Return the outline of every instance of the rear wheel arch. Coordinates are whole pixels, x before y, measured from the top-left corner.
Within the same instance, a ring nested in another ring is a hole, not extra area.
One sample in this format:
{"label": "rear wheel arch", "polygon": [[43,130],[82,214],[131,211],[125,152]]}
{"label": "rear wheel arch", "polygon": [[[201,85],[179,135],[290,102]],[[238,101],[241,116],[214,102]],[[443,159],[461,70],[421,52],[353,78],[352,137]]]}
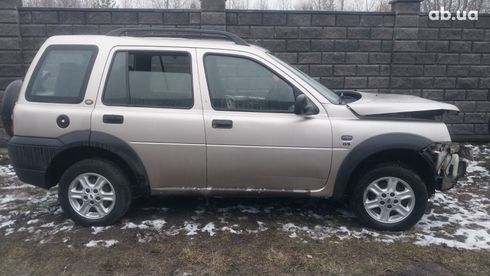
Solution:
{"label": "rear wheel arch", "polygon": [[133,196],[140,197],[149,195],[150,191],[148,179],[144,166],[138,155],[123,141],[118,138],[108,134],[100,132],[91,132],[88,139],[78,139],[79,135],[68,134],[59,138],[64,145],[51,160],[46,172],[46,182],[53,186],[57,184],[66,170],[72,165],[84,159],[97,158],[106,159],[113,162],[120,167],[130,175],[132,187],[131,188]]}
{"label": "rear wheel arch", "polygon": [[425,137],[412,134],[395,133],[393,134],[385,134],[371,138],[361,143],[352,150],[344,160],[341,165],[337,174],[334,190],[333,198],[340,201],[345,200],[353,188],[358,177],[368,170],[384,163],[396,163],[416,172],[422,179],[427,186],[429,193],[433,194],[435,190],[435,173],[433,168],[433,164],[429,157],[425,156],[422,150],[433,142]]}

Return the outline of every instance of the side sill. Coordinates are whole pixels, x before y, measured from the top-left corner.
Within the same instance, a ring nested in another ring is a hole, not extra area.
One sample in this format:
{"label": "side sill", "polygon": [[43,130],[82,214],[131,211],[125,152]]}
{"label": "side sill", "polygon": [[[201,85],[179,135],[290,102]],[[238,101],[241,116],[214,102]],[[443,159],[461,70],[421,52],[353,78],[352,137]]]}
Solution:
{"label": "side sill", "polygon": [[240,197],[301,197],[299,198],[311,197],[313,194],[308,190],[285,190],[255,189],[227,188],[216,188],[206,187],[198,188],[176,187],[170,187],[166,188],[151,189],[151,195],[167,195],[206,196]]}

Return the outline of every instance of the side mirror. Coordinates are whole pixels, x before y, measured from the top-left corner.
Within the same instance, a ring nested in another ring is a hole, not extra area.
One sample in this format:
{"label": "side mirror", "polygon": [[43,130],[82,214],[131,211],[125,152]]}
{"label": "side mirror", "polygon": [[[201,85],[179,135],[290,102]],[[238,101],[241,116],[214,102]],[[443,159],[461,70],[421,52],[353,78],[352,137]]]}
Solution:
{"label": "side mirror", "polygon": [[310,102],[306,95],[302,94],[301,94],[296,97],[295,102],[294,109],[294,113],[298,115],[312,115],[317,114],[319,113],[319,109],[314,104]]}

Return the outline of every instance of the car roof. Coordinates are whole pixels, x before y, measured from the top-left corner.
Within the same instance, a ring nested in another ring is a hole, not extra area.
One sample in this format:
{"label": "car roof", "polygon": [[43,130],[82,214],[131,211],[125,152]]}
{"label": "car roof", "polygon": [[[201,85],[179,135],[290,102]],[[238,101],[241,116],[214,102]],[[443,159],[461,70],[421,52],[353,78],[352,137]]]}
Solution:
{"label": "car roof", "polygon": [[49,45],[64,44],[88,44],[107,47],[126,46],[138,46],[171,47],[202,48],[240,50],[250,52],[258,51],[263,52],[268,52],[268,50],[255,45],[238,45],[232,41],[217,39],[205,39],[162,37],[142,37],[120,36],[92,35],[60,35],[51,37],[45,42]]}

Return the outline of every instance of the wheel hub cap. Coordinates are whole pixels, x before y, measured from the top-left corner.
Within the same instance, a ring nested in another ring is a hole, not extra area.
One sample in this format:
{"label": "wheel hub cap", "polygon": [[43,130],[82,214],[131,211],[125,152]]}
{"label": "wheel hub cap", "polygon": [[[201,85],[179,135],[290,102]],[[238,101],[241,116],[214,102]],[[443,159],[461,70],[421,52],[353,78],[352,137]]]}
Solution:
{"label": "wheel hub cap", "polygon": [[383,177],[371,182],[366,188],[364,192],[363,199],[364,208],[370,216],[378,222],[387,223],[396,223],[401,221],[408,217],[414,209],[415,201],[415,196],[411,187],[402,179],[395,177]]}
{"label": "wheel hub cap", "polygon": [[85,173],[77,176],[71,183],[68,190],[68,196],[70,204],[74,211],[81,216],[88,219],[101,219],[110,213],[114,207],[116,200],[115,190],[112,184],[103,176],[95,173]]}

